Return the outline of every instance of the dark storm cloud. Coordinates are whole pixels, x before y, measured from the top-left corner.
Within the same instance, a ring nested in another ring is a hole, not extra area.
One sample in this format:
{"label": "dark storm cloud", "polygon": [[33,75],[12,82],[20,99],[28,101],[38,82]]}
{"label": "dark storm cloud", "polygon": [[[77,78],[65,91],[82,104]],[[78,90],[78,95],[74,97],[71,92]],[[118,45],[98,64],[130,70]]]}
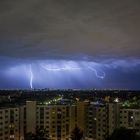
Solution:
{"label": "dark storm cloud", "polygon": [[118,56],[139,57],[140,53],[140,38],[139,40],[140,32],[140,0],[74,0],[0,0],[0,55],[5,56],[23,58],[54,58],[62,58],[80,55],[95,56],[107,56],[111,57],[114,56]]}
{"label": "dark storm cloud", "polygon": [[[33,83],[34,87],[39,88],[45,87],[64,88],[76,88],[74,87],[83,88],[124,88],[139,89],[140,87],[140,29],[140,0],[0,0],[0,88],[30,88],[31,68],[32,65],[33,69],[34,81]],[[73,67],[69,63],[70,60],[82,67],[81,73],[72,71],[58,72],[54,73],[53,70],[47,73],[51,73],[47,76],[45,71],[41,68],[42,64],[57,65],[58,69],[61,68],[61,62],[64,62],[64,66]],[[104,79],[97,78],[99,74],[105,73]],[[93,66],[91,71],[87,70],[88,64]],[[52,61],[56,62],[53,64]],[[97,74],[95,71],[96,68]]]}

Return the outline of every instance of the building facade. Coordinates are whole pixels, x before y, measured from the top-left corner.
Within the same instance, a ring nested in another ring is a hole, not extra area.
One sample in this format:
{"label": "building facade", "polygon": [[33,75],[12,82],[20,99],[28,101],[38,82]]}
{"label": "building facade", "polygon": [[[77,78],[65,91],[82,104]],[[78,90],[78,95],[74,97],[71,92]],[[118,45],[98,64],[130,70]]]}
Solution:
{"label": "building facade", "polygon": [[128,129],[135,129],[140,136],[140,109],[136,108],[130,109],[122,107],[120,103],[106,103],[102,104],[100,103],[78,102],[74,104],[57,105],[53,105],[39,104],[35,101],[26,101],[26,104],[21,106],[13,107],[0,108],[0,140],[24,140],[27,133],[31,133],[35,134],[37,129],[45,130],[47,135],[46,138],[48,135],[50,140],[69,140],[72,131],[76,126],[80,128],[83,132],[84,137],[82,138],[89,140],[105,140],[106,137],[112,134],[113,131],[117,128],[124,127]]}
{"label": "building facade", "polygon": [[0,140],[19,140],[20,135],[19,130],[20,130],[20,126],[19,117],[20,119],[19,108],[17,107],[15,108],[1,108],[0,111]]}

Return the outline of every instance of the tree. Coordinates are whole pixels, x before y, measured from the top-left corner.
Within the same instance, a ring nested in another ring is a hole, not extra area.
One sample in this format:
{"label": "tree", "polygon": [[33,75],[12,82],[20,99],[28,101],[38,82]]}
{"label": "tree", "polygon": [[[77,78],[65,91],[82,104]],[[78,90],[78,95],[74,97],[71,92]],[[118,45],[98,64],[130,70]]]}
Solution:
{"label": "tree", "polygon": [[71,140],[81,140],[83,137],[83,131],[82,131],[76,126],[72,132],[71,135]]}
{"label": "tree", "polygon": [[33,140],[35,135],[36,134],[34,134],[31,132],[25,134],[25,138],[23,139],[28,140]]}
{"label": "tree", "polygon": [[140,137],[136,135],[136,131],[131,129],[121,128],[115,130],[114,131],[111,136],[110,136],[105,140],[126,140],[124,139],[129,140],[139,140],[140,138]]}
{"label": "tree", "polygon": [[34,134],[30,132],[25,135],[25,140],[48,140],[49,139],[48,132],[44,129],[36,129],[36,134]]}

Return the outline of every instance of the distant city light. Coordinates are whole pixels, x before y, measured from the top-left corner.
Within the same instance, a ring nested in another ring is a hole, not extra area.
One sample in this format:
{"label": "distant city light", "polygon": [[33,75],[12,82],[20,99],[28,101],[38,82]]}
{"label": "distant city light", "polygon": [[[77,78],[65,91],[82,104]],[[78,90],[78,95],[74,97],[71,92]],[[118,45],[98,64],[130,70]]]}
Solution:
{"label": "distant city light", "polygon": [[119,102],[119,98],[115,98],[114,102],[118,103]]}

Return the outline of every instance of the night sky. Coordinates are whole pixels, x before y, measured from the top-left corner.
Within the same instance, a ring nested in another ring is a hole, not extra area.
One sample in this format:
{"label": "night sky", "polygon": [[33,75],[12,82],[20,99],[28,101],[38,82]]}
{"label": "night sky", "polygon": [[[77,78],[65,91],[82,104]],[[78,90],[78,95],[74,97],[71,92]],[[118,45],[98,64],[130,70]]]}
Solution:
{"label": "night sky", "polygon": [[90,88],[103,89],[140,89],[140,0],[21,0],[0,0],[0,88],[3,89],[27,88],[25,89],[36,88],[75,88],[86,89]]}

